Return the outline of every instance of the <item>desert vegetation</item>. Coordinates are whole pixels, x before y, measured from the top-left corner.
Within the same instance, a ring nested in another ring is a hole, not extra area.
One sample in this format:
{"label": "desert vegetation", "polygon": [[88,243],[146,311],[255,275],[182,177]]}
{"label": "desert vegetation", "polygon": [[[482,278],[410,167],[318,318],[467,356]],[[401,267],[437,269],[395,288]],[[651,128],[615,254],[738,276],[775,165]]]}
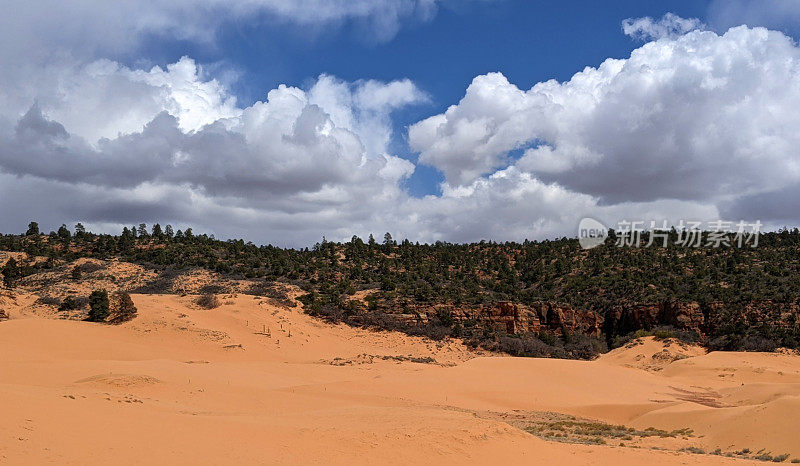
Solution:
{"label": "desert vegetation", "polygon": [[[462,338],[469,344],[519,355],[587,358],[628,341],[637,331],[692,340],[718,350],[770,350],[780,347],[797,348],[800,344],[800,323],[797,318],[800,290],[800,231],[786,229],[761,235],[758,247],[688,248],[670,244],[665,248],[618,248],[613,243],[613,231],[605,245],[583,251],[574,237],[540,241],[418,244],[405,240],[397,242],[387,233],[380,242],[355,236],[346,242],[321,241],[310,248],[288,249],[236,240],[220,241],[209,235],[141,224],[114,235],[89,233],[79,224],[72,233],[66,226],[44,235],[33,222],[25,235],[0,235],[0,250],[27,253],[28,261],[9,260],[1,267],[5,287],[14,287],[21,279],[82,258],[115,259],[145,266],[160,277],[127,292],[171,293],[171,279],[186,269],[205,269],[224,279],[250,280],[253,294],[272,293],[279,302],[291,303],[274,285],[281,283],[292,284],[305,291],[299,298],[307,312],[324,319],[358,326],[392,329],[439,339],[452,336]],[[507,331],[484,320],[455,315],[452,310],[477,312],[501,302],[530,306],[542,303],[564,306],[603,321],[597,333],[556,325],[537,331]],[[654,320],[642,322],[629,318],[609,318],[619,307],[654,306],[666,303],[692,304],[703,323],[692,326]],[[91,264],[72,268],[69,277],[80,281],[92,272]],[[103,316],[104,300],[99,295],[89,300],[95,316]],[[224,285],[212,284],[202,295],[228,292]],[[204,295],[200,307],[213,305],[213,298]]]}

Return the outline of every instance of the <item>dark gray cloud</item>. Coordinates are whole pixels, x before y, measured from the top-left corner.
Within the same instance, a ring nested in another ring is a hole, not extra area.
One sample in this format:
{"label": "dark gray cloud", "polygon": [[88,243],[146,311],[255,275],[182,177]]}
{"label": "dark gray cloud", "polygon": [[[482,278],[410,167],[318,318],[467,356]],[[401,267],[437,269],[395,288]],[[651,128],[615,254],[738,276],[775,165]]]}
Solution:
{"label": "dark gray cloud", "polygon": [[783,188],[778,190],[740,197],[733,200],[720,203],[720,209],[723,216],[730,219],[759,220],[775,227],[800,225],[800,186],[796,185]]}

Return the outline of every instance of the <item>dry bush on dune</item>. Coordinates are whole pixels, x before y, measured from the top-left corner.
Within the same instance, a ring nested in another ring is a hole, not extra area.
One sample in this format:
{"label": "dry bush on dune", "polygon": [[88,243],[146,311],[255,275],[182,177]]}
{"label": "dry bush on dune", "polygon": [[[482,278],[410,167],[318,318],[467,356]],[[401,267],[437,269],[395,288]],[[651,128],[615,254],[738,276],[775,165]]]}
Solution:
{"label": "dry bush on dune", "polygon": [[199,290],[200,293],[205,295],[230,293],[232,291],[230,285],[224,285],[217,283],[212,284],[207,284],[200,287]]}
{"label": "dry bush on dune", "polygon": [[175,279],[181,275],[180,271],[170,268],[160,272],[156,278],[131,289],[130,292],[138,294],[167,294],[172,293],[175,287]]}
{"label": "dry bush on dune", "polygon": [[258,281],[260,282],[251,282],[243,293],[248,295],[259,296],[267,296],[267,293],[271,292],[272,288],[269,282]]}
{"label": "dry bush on dune", "polygon": [[91,262],[87,262],[75,267],[79,268],[80,272],[83,273],[90,274],[99,271],[105,270],[108,268],[106,264],[94,262],[89,261]]}
{"label": "dry bush on dune", "polygon": [[137,316],[137,310],[129,294],[123,291],[120,291],[113,294],[111,298],[111,307],[110,316],[107,320],[108,323],[115,324],[120,324],[131,320]]}
{"label": "dry bush on dune", "polygon": [[208,293],[200,296],[195,300],[195,304],[204,309],[213,309],[219,307],[221,304],[219,298],[214,294]]}
{"label": "dry bush on dune", "polygon": [[37,304],[45,305],[49,306],[58,307],[61,305],[62,301],[58,298],[54,296],[40,296],[36,301]]}
{"label": "dry bush on dune", "polygon": [[88,297],[82,297],[68,296],[59,304],[59,311],[63,312],[68,311],[76,310],[85,308],[89,303]]}

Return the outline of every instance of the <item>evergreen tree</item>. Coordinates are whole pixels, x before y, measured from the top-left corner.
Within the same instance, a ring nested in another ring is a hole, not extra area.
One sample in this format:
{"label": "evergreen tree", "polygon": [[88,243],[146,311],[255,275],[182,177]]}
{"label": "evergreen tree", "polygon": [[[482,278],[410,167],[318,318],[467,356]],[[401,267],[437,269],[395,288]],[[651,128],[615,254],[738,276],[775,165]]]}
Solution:
{"label": "evergreen tree", "polygon": [[90,311],[87,320],[93,322],[102,322],[106,320],[109,315],[109,300],[108,291],[104,290],[94,290],[89,297],[89,301]]}
{"label": "evergreen tree", "polygon": [[59,228],[57,234],[61,239],[63,239],[67,240],[71,238],[71,233],[68,229],[65,224],[62,224]]}
{"label": "evergreen tree", "polygon": [[39,226],[37,222],[30,222],[28,226],[28,230],[26,232],[26,236],[38,236],[40,233]]}
{"label": "evergreen tree", "polygon": [[130,230],[126,227],[124,227],[121,235],[118,242],[118,246],[120,250],[124,253],[128,253],[134,249],[135,243],[135,234]]}
{"label": "evergreen tree", "polygon": [[20,272],[16,260],[12,257],[5,264],[2,269],[3,279],[4,285],[8,288],[12,288],[16,285],[17,281],[20,276]]}

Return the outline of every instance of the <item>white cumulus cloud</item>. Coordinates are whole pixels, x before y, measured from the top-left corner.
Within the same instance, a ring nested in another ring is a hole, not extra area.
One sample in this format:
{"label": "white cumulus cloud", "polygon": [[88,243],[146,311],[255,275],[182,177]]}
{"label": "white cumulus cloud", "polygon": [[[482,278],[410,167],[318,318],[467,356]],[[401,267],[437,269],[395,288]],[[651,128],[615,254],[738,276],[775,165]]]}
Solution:
{"label": "white cumulus cloud", "polygon": [[[586,68],[565,82],[544,81],[522,91],[497,72],[475,78],[460,103],[413,126],[409,132],[411,146],[422,152],[419,160],[442,170],[451,185],[464,185],[511,164],[541,180],[556,183],[570,190],[595,196],[606,203],[634,202],[669,199],[713,201],[773,190],[800,182],[800,137],[794,129],[800,122],[796,109],[800,102],[800,50],[792,39],[780,33],[760,28],[735,27],[722,35],[706,31],[694,31],[679,37],[647,43],[624,60],[608,59],[596,68]],[[519,161],[509,161],[509,151],[528,147]]]}
{"label": "white cumulus cloud", "polygon": [[666,13],[661,19],[654,19],[651,17],[629,18],[622,22],[622,29],[625,34],[631,37],[642,40],[655,40],[663,38],[675,38],[697,29],[704,29],[705,25],[697,18],[683,18],[672,13]]}

